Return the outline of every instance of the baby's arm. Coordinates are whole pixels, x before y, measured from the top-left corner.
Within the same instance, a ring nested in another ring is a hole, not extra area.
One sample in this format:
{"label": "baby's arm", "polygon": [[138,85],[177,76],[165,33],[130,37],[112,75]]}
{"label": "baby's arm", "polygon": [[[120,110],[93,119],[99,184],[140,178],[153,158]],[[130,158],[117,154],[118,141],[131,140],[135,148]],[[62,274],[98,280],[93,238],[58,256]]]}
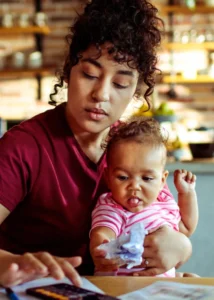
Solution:
{"label": "baby's arm", "polygon": [[100,245],[106,242],[108,242],[113,239],[116,239],[116,235],[114,231],[108,227],[103,226],[100,226],[93,228],[90,234],[90,250],[92,247],[92,249],[99,246]]}
{"label": "baby's arm", "polygon": [[104,251],[105,250],[101,250],[97,249],[97,247],[104,243],[108,242],[113,239],[116,239],[116,235],[114,231],[111,229],[107,227],[103,226],[101,226],[93,228],[90,234],[90,252],[93,259],[96,270],[105,272],[110,271],[116,270],[117,268],[117,264],[115,260],[114,260],[105,259],[106,252],[105,254]]}
{"label": "baby's arm", "polygon": [[181,169],[183,170],[176,170],[174,173],[174,183],[178,193],[178,205],[180,209],[181,219],[180,223],[179,224],[179,231],[186,235],[186,236],[190,236],[195,231],[198,221],[198,208],[197,197],[195,189],[196,181],[196,176],[189,171],[185,170]]}

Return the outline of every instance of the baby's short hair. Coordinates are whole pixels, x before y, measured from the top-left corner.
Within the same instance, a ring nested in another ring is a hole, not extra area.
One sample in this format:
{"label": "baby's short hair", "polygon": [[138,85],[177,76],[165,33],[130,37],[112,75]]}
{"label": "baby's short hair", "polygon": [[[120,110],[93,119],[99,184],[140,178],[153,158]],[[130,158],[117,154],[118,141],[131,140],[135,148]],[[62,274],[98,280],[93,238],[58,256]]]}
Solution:
{"label": "baby's short hair", "polygon": [[167,148],[168,135],[167,133],[154,118],[142,117],[133,117],[124,122],[122,122],[117,126],[112,127],[109,133],[105,147],[106,147],[107,159],[108,163],[110,158],[112,148],[118,143],[122,141],[134,141],[137,143],[148,144],[155,147],[164,147],[165,151]]}

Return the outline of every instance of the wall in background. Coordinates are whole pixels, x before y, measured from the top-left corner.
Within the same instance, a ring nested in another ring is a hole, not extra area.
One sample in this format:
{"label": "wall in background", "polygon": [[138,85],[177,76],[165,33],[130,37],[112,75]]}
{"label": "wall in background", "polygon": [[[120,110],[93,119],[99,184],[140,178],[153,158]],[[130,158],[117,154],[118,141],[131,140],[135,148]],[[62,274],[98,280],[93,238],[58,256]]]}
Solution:
{"label": "wall in background", "polygon": [[[153,99],[154,105],[158,105],[162,101],[167,101],[176,112],[181,120],[186,124],[189,118],[189,124],[194,127],[205,126],[214,127],[214,96],[213,83],[187,84],[188,83],[180,84],[173,84],[180,98],[185,96],[182,101],[178,100],[170,99],[167,94],[172,85],[165,83],[156,86]],[[0,77],[0,117],[8,117],[20,119],[29,117],[47,108],[47,102],[55,80],[54,71],[50,76],[45,76],[42,80],[42,94],[39,107],[37,103],[37,81],[33,76],[20,78],[20,76],[10,77]],[[42,11],[47,14],[47,23],[50,29],[50,34],[42,36],[43,60],[44,66],[54,66],[53,70],[62,66],[66,49],[65,34],[67,34],[72,21],[83,10],[86,0],[66,0],[59,1],[53,0],[41,0]],[[35,36],[32,34],[19,34],[7,36],[2,36],[0,32],[0,54],[5,44],[9,52],[20,51],[27,53],[34,51],[36,46]],[[15,18],[23,13],[26,13],[32,16],[35,14],[35,0],[19,0],[3,1],[0,2],[0,22],[4,13],[12,13]],[[169,54],[166,50],[163,51],[164,47],[161,47],[160,62],[160,68],[169,73],[171,64]],[[192,17],[184,16],[178,16],[175,20],[181,31],[185,31],[189,25]],[[158,3],[160,9],[166,5],[168,1],[164,0],[159,0]],[[166,25],[166,30],[169,29],[168,22],[168,18],[165,14],[164,18]],[[8,54],[8,65],[12,56]],[[177,55],[175,60],[181,59],[181,55]],[[201,19],[204,23],[204,15]],[[156,6],[157,1],[153,1]]]}

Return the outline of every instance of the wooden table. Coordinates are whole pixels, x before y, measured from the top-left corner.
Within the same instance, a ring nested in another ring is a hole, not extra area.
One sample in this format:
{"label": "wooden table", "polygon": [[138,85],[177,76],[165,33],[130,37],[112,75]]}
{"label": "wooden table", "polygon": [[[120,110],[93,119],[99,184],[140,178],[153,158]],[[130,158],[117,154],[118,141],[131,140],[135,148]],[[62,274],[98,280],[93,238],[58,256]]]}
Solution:
{"label": "wooden table", "polygon": [[169,281],[193,284],[207,285],[211,285],[214,286],[214,278],[192,278],[194,277],[188,278],[170,278],[144,277],[127,277],[129,276],[124,277],[120,276],[121,277],[101,276],[88,276],[87,279],[92,283],[102,290],[107,294],[108,294],[112,296],[117,296],[131,292],[149,285],[156,281]]}

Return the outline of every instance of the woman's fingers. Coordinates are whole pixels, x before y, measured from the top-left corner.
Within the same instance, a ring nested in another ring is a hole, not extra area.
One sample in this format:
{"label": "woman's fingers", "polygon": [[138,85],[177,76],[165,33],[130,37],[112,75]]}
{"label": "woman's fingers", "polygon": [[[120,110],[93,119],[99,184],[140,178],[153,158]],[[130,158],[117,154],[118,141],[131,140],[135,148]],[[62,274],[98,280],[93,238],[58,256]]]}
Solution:
{"label": "woman's fingers", "polygon": [[30,280],[34,279],[35,275],[30,272],[24,271],[19,268],[18,264],[14,263],[12,263],[8,268],[4,275],[1,279],[1,284],[6,287],[14,286]]}
{"label": "woman's fingers", "polygon": [[[165,270],[160,266],[162,265],[158,265],[158,261],[152,258],[144,258],[142,264],[139,266],[143,268],[142,270],[138,271],[132,273],[133,276],[156,276],[160,274],[165,272]],[[134,272],[134,269],[133,270]]]}
{"label": "woman's fingers", "polygon": [[138,272],[135,272],[131,275],[136,276],[156,276],[164,272],[162,271],[164,270],[159,269],[154,267],[155,268],[147,268],[143,270]]}
{"label": "woman's fingers", "polygon": [[[143,269],[139,271],[134,271],[134,267],[132,275],[135,276],[155,276],[160,274],[164,272],[164,271],[165,270],[160,267],[158,267],[157,263],[154,259],[150,258],[144,258],[142,264],[139,266],[143,268]],[[139,268],[138,266],[137,268]]]}
{"label": "woman's fingers", "polygon": [[76,257],[66,258],[55,257],[50,254],[46,252],[39,252],[37,253],[26,253],[23,255],[18,257],[17,263],[12,263],[8,266],[6,272],[5,270],[4,275],[1,279],[1,284],[5,286],[11,286],[19,284],[36,278],[40,278],[49,275],[57,279],[61,279],[66,276],[77,286],[81,286],[81,279],[75,268],[80,265],[82,261],[80,257]]}
{"label": "woman's fingers", "polygon": [[141,264],[141,267],[146,268],[151,268],[156,266],[156,261],[154,259],[150,258],[144,258]]}
{"label": "woman's fingers", "polygon": [[9,266],[8,271],[12,273],[16,273],[19,269],[19,268],[18,264],[14,263],[13,263]]}
{"label": "woman's fingers", "polygon": [[10,286],[22,283],[36,278],[40,278],[49,275],[57,279],[61,279],[66,276],[77,286],[81,286],[81,279],[75,268],[80,265],[82,261],[80,257],[76,257],[66,258],[55,257],[50,254],[46,252],[39,252],[37,253],[26,253],[18,257],[17,262],[12,264],[8,267],[2,280],[1,279],[1,284],[4,284],[6,286]]}
{"label": "woman's fingers", "polygon": [[38,273],[45,274],[47,273],[48,275],[48,270],[45,263],[43,263],[41,259],[37,258],[34,254],[30,253],[26,253],[22,256],[20,256],[20,261],[19,263],[21,268],[25,269],[26,270],[30,270],[34,271]]}
{"label": "woman's fingers", "polygon": [[82,284],[82,281],[78,273],[69,261],[65,258],[66,259],[60,258],[56,258],[56,259],[58,263],[62,269],[65,275],[72,281],[74,285],[79,286],[83,285]]}
{"label": "woman's fingers", "polygon": [[49,275],[55,278],[56,279],[62,279],[65,275],[63,271],[63,270],[60,265],[57,261],[55,257],[54,257],[50,254],[46,252],[40,252],[35,254],[34,255],[48,268],[49,274]]}
{"label": "woman's fingers", "polygon": [[81,286],[81,279],[78,273],[75,269],[74,267],[78,266],[81,262],[81,258],[80,257],[66,258],[55,257],[50,254],[46,252],[41,252],[43,253],[36,253],[37,257],[41,260],[41,262],[47,266],[49,273],[49,275],[55,278],[56,279],[61,279],[66,276],[77,286]]}
{"label": "woman's fingers", "polygon": [[18,273],[19,267],[16,263],[12,263],[9,267],[7,271],[4,274],[1,279],[1,285],[5,286],[6,287],[11,286],[17,283],[18,282],[19,284],[19,279],[17,275]]}
{"label": "woman's fingers", "polygon": [[82,258],[78,256],[76,257],[66,258],[67,261],[74,267],[78,267],[82,262]]}

